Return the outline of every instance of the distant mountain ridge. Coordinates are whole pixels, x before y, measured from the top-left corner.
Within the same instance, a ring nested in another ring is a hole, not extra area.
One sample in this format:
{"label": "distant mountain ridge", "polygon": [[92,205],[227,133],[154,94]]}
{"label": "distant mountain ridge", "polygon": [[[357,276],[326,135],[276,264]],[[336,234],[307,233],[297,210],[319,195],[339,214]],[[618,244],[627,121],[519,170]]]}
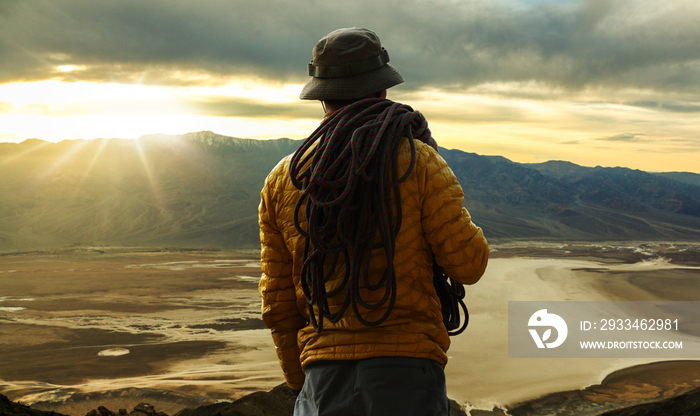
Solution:
{"label": "distant mountain ridge", "polygon": [[[238,139],[206,131],[181,135],[148,135],[135,140],[114,139],[74,140],[52,143],[34,139],[19,143],[0,143],[0,251],[43,249],[81,243],[112,245],[144,245],[178,247],[258,247],[257,209],[260,189],[267,174],[281,158],[293,152],[302,142],[288,139],[268,140]],[[466,190],[465,205],[490,239],[605,240],[687,240],[700,238],[700,175],[689,173],[650,173],[623,168],[589,168],[562,161],[554,161],[538,164],[519,164],[499,156],[482,156],[457,150],[439,149]]]}

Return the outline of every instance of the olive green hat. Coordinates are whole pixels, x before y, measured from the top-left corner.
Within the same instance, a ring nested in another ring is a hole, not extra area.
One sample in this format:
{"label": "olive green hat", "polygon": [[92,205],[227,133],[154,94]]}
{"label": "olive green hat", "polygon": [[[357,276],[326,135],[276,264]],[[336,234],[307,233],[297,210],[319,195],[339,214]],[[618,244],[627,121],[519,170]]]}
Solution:
{"label": "olive green hat", "polygon": [[300,99],[317,100],[345,100],[363,97],[373,93],[387,89],[405,81],[397,69],[388,63],[389,59],[388,52],[383,48],[377,35],[371,30],[353,27],[335,30],[318,41],[312,52],[313,59],[308,66],[308,72],[311,77],[300,93]]}

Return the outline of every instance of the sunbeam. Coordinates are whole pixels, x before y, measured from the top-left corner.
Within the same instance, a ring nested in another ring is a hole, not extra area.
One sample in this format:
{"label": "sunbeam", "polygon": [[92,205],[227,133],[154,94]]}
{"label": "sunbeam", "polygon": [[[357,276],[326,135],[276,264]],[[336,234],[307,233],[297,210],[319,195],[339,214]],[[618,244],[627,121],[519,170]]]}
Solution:
{"label": "sunbeam", "polygon": [[92,169],[95,165],[100,155],[107,144],[108,140],[102,138],[99,146],[93,157],[82,176],[79,186],[83,184],[87,178]]}
{"label": "sunbeam", "polygon": [[0,160],[0,166],[10,163],[40,149],[51,143],[48,142],[36,140],[37,144],[27,149],[13,155]]}
{"label": "sunbeam", "polygon": [[[79,193],[87,179],[90,173],[97,162],[101,154],[109,140],[101,139],[99,145],[87,167],[83,170],[82,176],[79,182],[73,191],[72,198],[74,200],[78,197]],[[102,204],[98,204],[102,209],[103,213],[102,218],[104,223],[108,220],[107,213],[104,209]]]}
{"label": "sunbeam", "polygon": [[68,150],[64,152],[61,156],[56,158],[54,162],[43,170],[37,173],[36,177],[37,181],[42,181],[47,179],[50,175],[54,174],[64,165],[69,161],[87,145],[90,142],[86,140],[78,140],[76,146],[70,146]]}
{"label": "sunbeam", "polygon": [[144,170],[146,174],[154,197],[158,208],[163,208],[163,203],[161,191],[155,177],[152,172],[149,162],[145,154],[142,146],[141,139],[137,139],[133,141],[133,142],[143,166]]}

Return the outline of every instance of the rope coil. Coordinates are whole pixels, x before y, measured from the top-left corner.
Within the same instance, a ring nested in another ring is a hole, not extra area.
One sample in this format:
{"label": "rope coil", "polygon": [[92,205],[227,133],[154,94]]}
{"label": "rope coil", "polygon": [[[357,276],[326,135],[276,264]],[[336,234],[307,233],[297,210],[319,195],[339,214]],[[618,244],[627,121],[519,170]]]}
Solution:
{"label": "rope coil", "polygon": [[[412,138],[420,140],[437,150],[437,145],[431,135],[424,117],[409,106],[378,98],[367,98],[345,106],[325,119],[317,129],[302,144],[292,156],[289,172],[293,185],[302,191],[294,210],[294,223],[297,230],[305,239],[301,277],[302,289],[307,300],[311,322],[316,332],[322,332],[324,319],[337,323],[349,307],[357,318],[364,326],[377,326],[384,322],[392,311],[396,298],[396,276],[394,267],[395,239],[400,230],[402,218],[400,184],[407,179],[416,165],[416,148]],[[457,335],[465,329],[468,322],[468,313],[464,301],[465,291],[463,285],[447,276],[442,268],[433,260],[434,285],[441,304],[443,322],[451,335]],[[369,277],[371,254],[373,249],[383,249],[387,260],[387,268],[379,280],[373,284]],[[410,139],[411,159],[408,169],[399,177],[397,155],[403,137]],[[330,281],[342,256],[346,270],[341,283],[328,292],[325,285]],[[364,288],[371,291],[385,290],[381,299],[373,303],[365,301],[360,294],[360,281]],[[370,320],[361,315],[359,306],[372,312],[386,306],[386,310],[378,319]],[[327,299],[340,295],[345,290],[344,302],[332,313]],[[299,215],[303,208],[307,224],[306,231],[301,226]],[[460,309],[466,314],[464,322],[460,327]],[[374,243],[378,235],[380,242]]]}

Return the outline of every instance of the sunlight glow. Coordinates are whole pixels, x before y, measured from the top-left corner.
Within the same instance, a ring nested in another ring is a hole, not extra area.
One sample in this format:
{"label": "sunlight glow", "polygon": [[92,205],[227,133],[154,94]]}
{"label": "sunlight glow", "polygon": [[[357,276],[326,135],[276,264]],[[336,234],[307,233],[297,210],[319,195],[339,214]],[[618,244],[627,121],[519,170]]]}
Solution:
{"label": "sunlight glow", "polygon": [[513,86],[500,85],[487,91],[482,87],[482,94],[454,94],[429,90],[390,97],[408,104],[425,114],[434,137],[440,146],[486,155],[500,155],[517,162],[536,163],[551,160],[566,160],[586,166],[622,166],[644,170],[700,172],[700,166],[696,162],[700,147],[700,141],[692,131],[697,127],[697,114],[692,112],[670,114],[665,110],[637,106],[632,103],[650,101],[643,91],[629,91],[616,102],[605,102],[593,91],[585,91],[580,94],[548,100],[522,97],[504,98],[503,93]]}
{"label": "sunlight glow", "polygon": [[[700,171],[695,157],[700,151],[700,142],[697,138],[697,111],[673,108],[673,103],[655,103],[652,92],[636,90],[622,91],[615,102],[606,101],[602,92],[592,89],[575,93],[546,89],[536,83],[482,84],[458,93],[437,90],[403,91],[400,85],[389,91],[389,98],[409,105],[425,115],[435,138],[441,146],[487,155],[501,155],[517,162],[542,162],[548,160],[567,160],[587,166],[623,166],[654,171],[684,170],[694,172]],[[323,116],[319,102],[298,100],[301,84],[266,83],[256,80],[234,79],[222,85],[175,87],[48,81],[0,85],[0,133],[2,140],[19,142],[32,137],[55,142],[68,139],[121,138],[133,139],[143,135],[159,133],[175,135],[205,130],[233,137],[263,139],[287,138],[303,139],[316,129]],[[689,103],[688,97],[678,97],[678,102]]]}
{"label": "sunlight glow", "polygon": [[260,81],[239,79],[222,86],[210,87],[195,87],[183,88],[183,93],[199,96],[220,97],[234,97],[250,99],[270,103],[295,103],[299,102],[299,93],[304,85],[298,84],[271,84]]}
{"label": "sunlight glow", "polygon": [[70,72],[82,70],[86,69],[88,67],[81,65],[60,65],[55,68],[57,69],[61,72]]}
{"label": "sunlight glow", "polygon": [[257,117],[217,117],[207,113],[207,108],[197,106],[198,100],[239,100],[244,103],[252,103],[261,107],[272,104],[298,105],[300,85],[267,85],[252,81],[237,81],[218,87],[185,87],[181,88],[135,85],[107,84],[76,82],[43,81],[30,83],[17,83],[0,85],[0,123],[4,140],[19,142],[32,137],[54,142],[69,139],[86,138],[136,138],[146,134],[162,133],[167,134],[182,134],[186,132],[208,130],[237,137],[269,139],[283,137],[302,138],[315,128],[322,115],[319,107],[317,119],[291,119],[274,115]]}

